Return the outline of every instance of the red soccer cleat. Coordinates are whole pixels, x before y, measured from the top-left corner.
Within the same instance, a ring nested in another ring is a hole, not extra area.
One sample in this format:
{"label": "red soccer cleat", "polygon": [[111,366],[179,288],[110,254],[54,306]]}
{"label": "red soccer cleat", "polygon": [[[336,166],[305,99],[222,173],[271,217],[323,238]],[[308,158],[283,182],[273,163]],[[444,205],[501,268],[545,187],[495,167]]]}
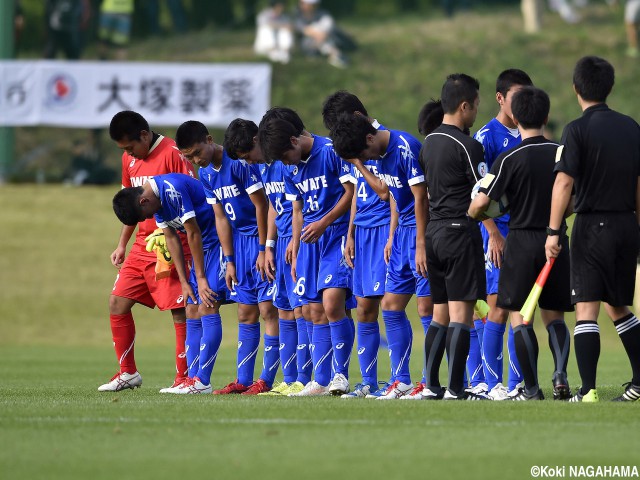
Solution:
{"label": "red soccer cleat", "polygon": [[265,393],[271,390],[271,389],[265,381],[261,379],[259,379],[251,385],[249,387],[247,390],[241,393],[243,395],[257,395],[261,393]]}
{"label": "red soccer cleat", "polygon": [[240,394],[248,390],[249,387],[243,385],[239,383],[237,379],[223,388],[212,392],[215,395],[217,395]]}

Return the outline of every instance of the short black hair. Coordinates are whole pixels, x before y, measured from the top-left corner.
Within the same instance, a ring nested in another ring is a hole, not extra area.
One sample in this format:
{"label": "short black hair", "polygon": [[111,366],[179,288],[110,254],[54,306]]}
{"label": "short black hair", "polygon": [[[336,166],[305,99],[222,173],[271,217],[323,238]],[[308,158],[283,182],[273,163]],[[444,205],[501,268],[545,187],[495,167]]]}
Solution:
{"label": "short black hair", "polygon": [[418,116],[418,130],[420,134],[425,136],[431,133],[436,128],[442,124],[444,112],[441,101],[432,99],[424,105],[421,109]]}
{"label": "short black hair", "polygon": [[263,116],[259,125],[259,129],[262,128],[263,124],[273,119],[282,119],[292,124],[298,132],[297,135],[300,136],[305,129],[305,125],[297,113],[293,109],[286,107],[271,107]]}
{"label": "short black hair", "polygon": [[331,131],[331,136],[335,152],[341,157],[346,159],[357,158],[367,147],[367,134],[375,135],[377,132],[376,128],[372,126],[368,119],[360,115],[354,115],[351,113],[343,113],[338,116],[336,123]]}
{"label": "short black hair", "polygon": [[324,102],[322,112],[323,122],[326,128],[331,131],[337,122],[339,115],[343,113],[352,114],[356,112],[359,112],[366,117],[368,117],[367,110],[357,96],[345,90],[339,90],[327,97]]}
{"label": "short black hair", "polygon": [[471,76],[461,73],[456,73],[448,76],[442,88],[441,97],[441,101],[444,113],[449,114],[454,113],[463,102],[467,102],[471,104],[475,101],[478,96],[479,86],[479,81]]}
{"label": "short black hair", "polygon": [[548,95],[544,90],[531,86],[526,86],[516,92],[513,97],[512,102],[512,113],[514,118],[526,129],[535,129],[542,128],[549,114],[550,108],[550,100]]}
{"label": "short black hair", "polygon": [[127,110],[116,113],[110,122],[109,131],[111,139],[115,141],[122,141],[125,137],[129,140],[134,141],[140,140],[141,131],[150,131],[149,125],[145,118],[140,114],[133,111]]}
{"label": "short black hair", "polygon": [[191,120],[185,122],[177,128],[175,142],[178,149],[188,149],[192,147],[196,144],[206,142],[209,132],[205,125],[199,121]]}
{"label": "short black hair", "polygon": [[266,122],[262,122],[258,132],[258,143],[263,154],[265,161],[268,163],[281,159],[284,153],[293,148],[291,141],[291,137],[296,137],[300,136],[299,130],[291,123],[280,118],[273,118]]}
{"label": "short black hair", "polygon": [[526,86],[532,86],[533,82],[527,73],[519,69],[507,69],[500,73],[496,81],[496,93],[500,93],[504,96],[506,96],[508,91],[515,85]]}
{"label": "short black hair", "polygon": [[613,66],[605,59],[595,56],[585,56],[576,63],[573,76],[573,83],[578,94],[585,100],[595,102],[605,102],[614,85],[615,79],[615,74]]}
{"label": "short black hair", "polygon": [[140,207],[138,200],[144,191],[144,187],[141,186],[137,187],[130,187],[121,189],[113,198],[112,203],[114,212],[120,221],[127,226],[134,226],[145,218]]}
{"label": "short black hair", "polygon": [[253,121],[237,118],[230,123],[225,132],[223,143],[223,147],[229,157],[233,159],[238,159],[241,153],[249,153],[254,147],[254,138],[258,132],[258,127]]}

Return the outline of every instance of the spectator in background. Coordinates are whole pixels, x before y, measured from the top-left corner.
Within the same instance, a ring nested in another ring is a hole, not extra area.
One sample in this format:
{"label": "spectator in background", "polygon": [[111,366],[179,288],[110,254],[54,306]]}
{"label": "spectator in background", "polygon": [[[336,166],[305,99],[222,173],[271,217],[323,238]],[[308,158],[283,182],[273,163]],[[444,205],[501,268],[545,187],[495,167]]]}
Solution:
{"label": "spectator in background", "polygon": [[348,65],[342,53],[337,44],[338,38],[334,20],[330,14],[325,11],[318,8],[319,0],[300,0],[297,14],[296,25],[296,30],[302,34],[302,41],[301,45],[303,52],[309,55],[316,55],[320,54],[328,57],[328,62],[332,65],[338,68],[344,68]]}
{"label": "spectator in background", "polygon": [[44,53],[44,58],[51,59],[55,58],[59,49],[62,49],[66,58],[72,60],[76,60],[80,58],[83,46],[82,36],[82,32],[88,24],[91,14],[90,4],[88,0],[46,0],[45,9],[45,17],[47,24],[47,40]]}
{"label": "spectator in background", "polygon": [[640,0],[628,0],[625,9],[625,24],[628,44],[627,53],[627,57],[636,58],[639,56],[638,41],[638,29],[640,25]]}
{"label": "spectator in background", "polygon": [[132,16],[134,8],[134,0],[104,0],[100,9],[100,18],[98,35],[100,42],[99,56],[102,61],[111,58],[111,50],[115,51],[114,58],[117,60],[126,60],[131,28]]}
{"label": "spectator in background", "polygon": [[[187,32],[187,25],[186,14],[183,2],[183,0],[166,0],[166,4],[168,8],[170,15],[174,31],[179,34],[183,34]],[[145,0],[144,5],[148,16],[149,26],[149,30],[151,34],[156,36],[161,34],[160,21],[160,0]]]}
{"label": "spectator in background", "polygon": [[266,55],[271,61],[278,62],[285,64],[289,62],[290,58],[290,51],[294,43],[291,19],[285,12],[285,2],[277,0],[270,0],[269,6],[261,11],[258,15],[256,19],[257,30],[254,45],[254,50],[257,55]]}

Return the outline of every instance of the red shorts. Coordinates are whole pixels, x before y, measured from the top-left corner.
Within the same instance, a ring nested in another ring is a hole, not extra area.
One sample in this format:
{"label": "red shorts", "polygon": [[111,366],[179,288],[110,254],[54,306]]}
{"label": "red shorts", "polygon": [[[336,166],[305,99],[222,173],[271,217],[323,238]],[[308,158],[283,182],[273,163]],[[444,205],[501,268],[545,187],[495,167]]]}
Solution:
{"label": "red shorts", "polygon": [[[144,258],[134,254],[129,254],[125,260],[116,278],[111,294],[133,300],[150,308],[158,307],[162,311],[184,307],[184,300],[181,286],[176,269],[172,268],[170,276],[159,280],[155,280],[155,260]],[[185,261],[188,266],[192,260],[188,256]]]}

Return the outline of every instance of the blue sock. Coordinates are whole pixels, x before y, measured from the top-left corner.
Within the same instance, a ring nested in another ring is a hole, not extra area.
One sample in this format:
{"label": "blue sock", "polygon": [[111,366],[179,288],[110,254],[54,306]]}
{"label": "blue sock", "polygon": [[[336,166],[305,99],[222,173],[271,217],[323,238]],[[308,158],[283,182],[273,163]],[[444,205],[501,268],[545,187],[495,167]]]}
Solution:
{"label": "blue sock", "polygon": [[378,321],[370,323],[358,323],[357,328],[357,340],[358,348],[357,352],[363,383],[372,387],[377,390],[378,381],[377,372],[377,357],[380,341],[380,334]]}
{"label": "blue sock", "polygon": [[354,321],[353,318],[349,317],[347,317],[351,331],[351,336],[354,340],[356,337],[356,326]]}
{"label": "blue sock", "polygon": [[474,326],[477,333],[479,343],[480,343],[481,346],[483,341],[484,328],[485,322],[484,324],[483,320],[479,319],[480,320],[474,320]]}
{"label": "blue sock", "polygon": [[265,334],[264,337],[264,347],[263,368],[260,377],[263,380],[271,387],[272,386],[280,364],[279,341],[279,337]]}
{"label": "blue sock", "polygon": [[[431,315],[427,316],[421,316],[421,321],[423,328],[425,336],[425,338],[430,325],[433,318],[433,317],[434,316]],[[421,383],[426,384],[426,366],[423,364],[422,372],[422,376]]]}
{"label": "blue sock", "polygon": [[279,319],[279,348],[280,362],[282,366],[284,382],[288,384],[295,381],[297,377],[297,365],[296,361],[298,340],[297,325],[295,320],[287,320]]}
{"label": "blue sock", "polygon": [[509,326],[507,343],[509,358],[509,363],[508,386],[509,391],[515,389],[518,384],[523,381],[522,370],[518,361],[515,346],[514,333],[510,324]]}
{"label": "blue sock", "polygon": [[260,341],[260,323],[250,324],[245,324],[241,323],[239,326],[238,336],[237,369],[238,382],[246,387],[253,383],[254,369]]}
{"label": "blue sock", "polygon": [[307,323],[312,324],[303,318],[296,319],[297,327],[297,353],[296,357],[297,369],[297,376],[296,380],[306,385],[310,380],[313,366],[312,364],[310,350],[310,337],[308,336]]}
{"label": "blue sock", "polygon": [[484,381],[481,346],[480,345],[478,331],[475,328],[470,330],[470,347],[468,357],[466,363],[466,368],[469,373],[471,386],[474,387]]}
{"label": "blue sock", "polygon": [[389,311],[383,310],[382,314],[385,325],[392,369],[394,381],[399,381],[405,384],[411,384],[409,366],[411,347],[411,328],[407,317],[405,311]]}
{"label": "blue sock", "polygon": [[504,333],[506,329],[506,325],[495,323],[488,320],[485,325],[482,346],[482,357],[485,379],[490,390],[499,383],[502,383],[503,373],[502,375],[503,363],[503,349]]}
{"label": "blue sock", "polygon": [[220,314],[213,315],[205,315],[201,317],[202,325],[202,338],[200,344],[200,358],[198,371],[196,375],[204,385],[209,385],[212,372],[221,342],[222,338],[222,326]]}
{"label": "blue sock", "polygon": [[331,329],[329,325],[313,325],[312,350],[312,356],[315,381],[323,386],[327,386],[331,380],[332,350]]}
{"label": "blue sock", "polygon": [[188,368],[188,376],[191,378],[195,377],[198,371],[199,365],[200,343],[202,335],[202,324],[201,319],[186,319],[186,330],[185,351]]}
{"label": "blue sock", "polygon": [[349,368],[350,358],[354,341],[352,326],[354,321],[346,317],[336,322],[332,322],[329,324],[331,332],[331,338],[333,349],[333,361],[335,372],[343,375],[348,378],[349,376]]}

